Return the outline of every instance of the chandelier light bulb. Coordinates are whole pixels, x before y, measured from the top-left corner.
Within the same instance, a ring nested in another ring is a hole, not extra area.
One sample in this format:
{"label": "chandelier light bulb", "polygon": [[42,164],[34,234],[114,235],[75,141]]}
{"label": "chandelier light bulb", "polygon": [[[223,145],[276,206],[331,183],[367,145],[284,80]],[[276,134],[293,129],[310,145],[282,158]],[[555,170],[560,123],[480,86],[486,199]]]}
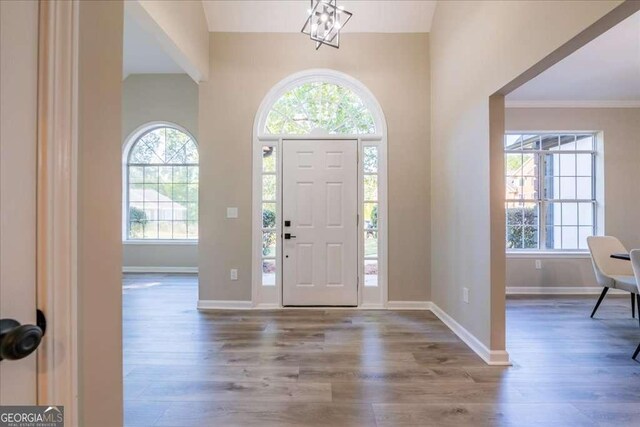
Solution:
{"label": "chandelier light bulb", "polygon": [[322,22],[326,22],[327,21],[329,17],[328,14],[324,13],[322,15],[321,13],[320,19]]}

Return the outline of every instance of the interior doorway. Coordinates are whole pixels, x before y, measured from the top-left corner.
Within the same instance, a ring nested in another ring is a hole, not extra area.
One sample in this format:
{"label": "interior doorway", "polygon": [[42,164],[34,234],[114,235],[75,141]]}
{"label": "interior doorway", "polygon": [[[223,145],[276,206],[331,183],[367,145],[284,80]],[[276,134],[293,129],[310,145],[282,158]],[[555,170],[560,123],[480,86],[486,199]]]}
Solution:
{"label": "interior doorway", "polygon": [[[492,224],[500,228],[492,240],[495,264],[501,271],[504,287],[494,291],[506,295],[506,320],[497,318],[506,325],[506,334],[496,341],[504,341],[512,359],[526,367],[525,361],[569,360],[579,351],[583,364],[601,356],[627,364],[637,343],[629,342],[619,347],[609,345],[613,336],[622,343],[637,326],[634,307],[635,293],[622,291],[624,298],[612,298],[596,311],[602,289],[597,278],[599,274],[587,240],[593,236],[615,236],[629,249],[637,246],[636,223],[622,212],[635,212],[629,189],[621,193],[613,189],[627,187],[639,178],[635,164],[638,105],[638,27],[638,5],[627,1],[521,74],[490,97],[492,176],[493,209],[505,212],[501,222],[492,217]],[[567,347],[554,344],[563,339],[557,334],[535,335],[541,324],[558,324],[558,330],[572,330],[572,345]],[[631,264],[619,264],[628,270],[616,274],[633,280]],[[605,64],[596,71],[585,65],[594,61]],[[525,304],[531,315],[524,320],[520,315]],[[492,331],[501,331],[493,322]]]}
{"label": "interior doorway", "polygon": [[358,209],[357,167],[358,161],[356,140],[284,140],[283,147],[282,210],[282,236],[283,306],[358,306],[358,246],[357,229],[359,220]]}

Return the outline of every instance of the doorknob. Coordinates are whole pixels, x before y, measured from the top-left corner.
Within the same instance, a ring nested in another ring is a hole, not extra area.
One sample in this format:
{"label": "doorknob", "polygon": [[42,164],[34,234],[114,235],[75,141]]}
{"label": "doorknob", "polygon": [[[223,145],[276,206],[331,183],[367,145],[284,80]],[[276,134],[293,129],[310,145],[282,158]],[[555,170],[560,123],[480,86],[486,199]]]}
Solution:
{"label": "doorknob", "polygon": [[43,313],[38,309],[38,326],[28,324],[22,325],[17,321],[13,319],[0,319],[0,361],[5,360],[18,360],[26,357],[35,351],[39,345],[46,330],[46,325]]}
{"label": "doorknob", "polygon": [[291,239],[295,239],[297,237],[294,235],[289,234],[291,233],[285,233],[284,235],[284,239],[287,240]]}

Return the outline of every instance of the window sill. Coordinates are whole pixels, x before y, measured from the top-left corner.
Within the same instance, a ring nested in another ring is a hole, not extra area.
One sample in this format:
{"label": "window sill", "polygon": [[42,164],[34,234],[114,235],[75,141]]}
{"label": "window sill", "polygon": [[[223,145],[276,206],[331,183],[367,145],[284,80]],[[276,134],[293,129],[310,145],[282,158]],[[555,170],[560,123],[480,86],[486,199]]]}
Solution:
{"label": "window sill", "polygon": [[590,259],[591,257],[588,251],[535,251],[529,252],[530,251],[523,252],[510,251],[506,252],[506,259],[563,259],[561,258],[570,259]]}
{"label": "window sill", "polygon": [[141,246],[148,245],[175,245],[198,246],[198,240],[123,240],[123,245],[143,245]]}

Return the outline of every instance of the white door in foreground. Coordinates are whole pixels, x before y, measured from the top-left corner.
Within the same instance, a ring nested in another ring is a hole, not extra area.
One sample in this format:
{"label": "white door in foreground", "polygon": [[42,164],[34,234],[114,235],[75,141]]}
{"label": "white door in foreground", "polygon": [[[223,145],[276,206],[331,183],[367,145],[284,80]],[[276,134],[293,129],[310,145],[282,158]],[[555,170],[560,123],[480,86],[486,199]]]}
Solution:
{"label": "white door in foreground", "polygon": [[283,145],[282,208],[283,257],[283,304],[287,306],[358,306],[357,271],[357,249],[358,245],[357,226],[358,198],[357,140],[298,141],[284,140]]}
{"label": "white door in foreground", "polygon": [[35,405],[37,400],[37,369],[35,352],[23,358],[25,348],[34,349],[33,328],[25,326],[18,331],[16,323],[35,325],[36,321],[36,175],[38,37],[38,1],[13,2],[0,1],[0,320],[0,328],[4,332],[13,331],[10,336],[6,334],[0,342],[0,356],[4,356],[0,364],[0,405]]}

